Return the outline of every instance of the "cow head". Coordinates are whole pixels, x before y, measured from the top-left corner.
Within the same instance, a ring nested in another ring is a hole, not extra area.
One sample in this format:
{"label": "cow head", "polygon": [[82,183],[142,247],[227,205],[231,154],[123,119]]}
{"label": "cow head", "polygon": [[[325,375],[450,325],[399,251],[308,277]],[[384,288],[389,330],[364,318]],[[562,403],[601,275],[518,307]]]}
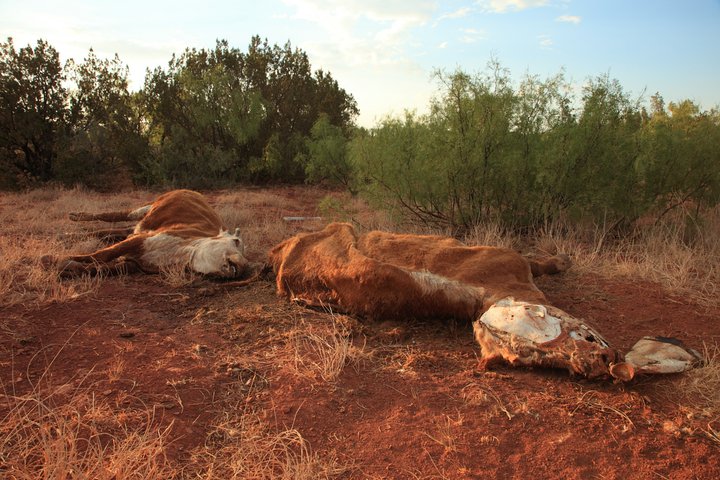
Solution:
{"label": "cow head", "polygon": [[473,325],[475,336],[482,348],[484,359],[501,358],[513,365],[565,368],[571,372],[590,378],[605,377],[609,376],[621,381],[630,381],[636,374],[677,373],[690,369],[702,360],[700,354],[676,339],[661,337],[644,337],[624,356],[610,345],[598,332],[584,322],[555,307],[519,301],[508,296],[492,305]]}
{"label": "cow head", "polygon": [[518,301],[509,296],[495,303],[473,324],[476,338],[483,350],[483,357],[502,358],[512,365],[539,366],[562,368],[589,378],[595,378],[609,375],[624,380],[632,378],[633,371],[623,362],[621,354],[610,347],[607,341],[590,326],[555,307]]}
{"label": "cow head", "polygon": [[195,240],[192,245],[192,252],[189,265],[192,270],[202,274],[224,278],[235,278],[243,275],[249,263],[244,256],[244,244],[237,228],[234,233],[222,232],[218,236]]}

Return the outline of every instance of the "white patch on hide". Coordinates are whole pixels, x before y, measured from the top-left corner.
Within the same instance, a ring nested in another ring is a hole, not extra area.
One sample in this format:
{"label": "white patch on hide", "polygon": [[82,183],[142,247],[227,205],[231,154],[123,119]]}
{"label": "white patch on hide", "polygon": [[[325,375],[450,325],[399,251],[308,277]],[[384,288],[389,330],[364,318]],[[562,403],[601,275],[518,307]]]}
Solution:
{"label": "white patch on hide", "polygon": [[511,297],[498,302],[491,307],[481,316],[480,321],[493,328],[528,340],[537,344],[548,342],[557,338],[562,332],[560,319],[549,314],[545,306],[514,301]]}
{"label": "white patch on hide", "polygon": [[205,274],[211,274],[232,275],[233,272],[227,270],[229,262],[232,262],[237,268],[246,262],[243,255],[244,251],[244,245],[239,236],[231,234],[227,232],[221,232],[219,236],[208,238],[203,238],[192,241],[188,248],[192,250],[190,261],[190,266],[194,271]]}
{"label": "white patch on hide", "polygon": [[146,263],[161,267],[180,265],[187,265],[194,271],[198,273],[218,275],[226,277],[235,276],[246,265],[247,261],[243,256],[244,244],[240,238],[227,232],[222,232],[219,236],[189,240],[167,234],[157,234],[145,240],[144,246],[145,250],[141,260]]}
{"label": "white patch on hide", "polygon": [[172,265],[185,265],[189,264],[191,256],[191,251],[188,247],[188,241],[172,235],[164,234],[158,234],[146,239],[144,243],[144,252],[141,259],[144,263],[150,264],[159,267],[164,267]]}
{"label": "white patch on hide", "polygon": [[409,271],[410,275],[420,287],[424,295],[431,295],[442,291],[451,302],[461,302],[463,303],[474,302],[479,299],[482,293],[481,289],[426,271]]}

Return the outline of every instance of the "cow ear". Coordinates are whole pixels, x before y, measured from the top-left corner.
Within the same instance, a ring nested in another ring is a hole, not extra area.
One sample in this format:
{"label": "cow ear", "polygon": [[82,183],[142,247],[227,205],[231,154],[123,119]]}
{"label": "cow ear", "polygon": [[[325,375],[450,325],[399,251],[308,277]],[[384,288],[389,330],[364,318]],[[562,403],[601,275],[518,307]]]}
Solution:
{"label": "cow ear", "polygon": [[241,238],[240,229],[241,228],[237,227],[234,232],[234,236],[235,236],[239,238]]}
{"label": "cow ear", "polygon": [[635,370],[631,364],[624,362],[616,363],[610,365],[609,372],[612,377],[622,381],[629,381],[633,379],[635,375]]}

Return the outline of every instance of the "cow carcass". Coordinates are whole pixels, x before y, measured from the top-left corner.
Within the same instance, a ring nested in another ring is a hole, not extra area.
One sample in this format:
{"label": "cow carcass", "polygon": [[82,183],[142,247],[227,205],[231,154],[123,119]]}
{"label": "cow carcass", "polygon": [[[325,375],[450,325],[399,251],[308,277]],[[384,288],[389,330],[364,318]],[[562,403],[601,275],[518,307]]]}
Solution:
{"label": "cow carcass", "polygon": [[269,260],[275,272],[278,293],[306,305],[329,308],[367,317],[382,318],[457,318],[473,322],[475,337],[482,349],[481,363],[485,366],[500,359],[512,365],[562,368],[588,378],[609,377],[630,381],[637,373],[676,372],[690,368],[700,356],[676,341],[668,342],[662,339],[647,339],[645,350],[654,352],[654,359],[633,351],[625,357],[605,340],[602,335],[584,321],[548,304],[546,297],[533,282],[533,276],[562,272],[570,266],[569,258],[563,255],[540,260],[529,260],[511,249],[481,246],[467,246],[455,239],[439,236],[398,234],[376,231],[358,235],[350,224],[335,223],[318,232],[303,233],[282,242],[270,251]]}
{"label": "cow carcass", "polygon": [[246,274],[248,263],[244,255],[244,244],[237,229],[232,233],[227,230],[219,216],[200,193],[187,190],[174,190],[160,196],[152,203],[134,210],[102,213],[70,213],[69,218],[76,221],[98,221],[113,222],[136,221],[134,228],[109,229],[98,232],[102,237],[122,240],[107,247],[85,255],[75,255],[60,260],[46,258],[45,263],[57,263],[61,275],[70,276],[86,273],[113,273],[129,270],[140,270],[147,273],[155,273],[161,269],[179,266],[204,275],[223,278],[237,278]]}

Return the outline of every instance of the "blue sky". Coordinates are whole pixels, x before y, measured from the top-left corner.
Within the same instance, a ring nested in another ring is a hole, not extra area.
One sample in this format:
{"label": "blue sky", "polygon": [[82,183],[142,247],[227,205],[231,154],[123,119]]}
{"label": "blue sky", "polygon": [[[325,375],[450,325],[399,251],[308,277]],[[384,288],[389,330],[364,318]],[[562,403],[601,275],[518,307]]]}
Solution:
{"label": "blue sky", "polygon": [[442,1],[408,0],[254,0],[158,1],[0,0],[0,38],[13,37],[17,47],[33,43],[39,38],[47,39],[65,59],[83,60],[91,46],[100,57],[112,57],[116,52],[130,68],[131,89],[141,88],[146,68],[165,66],[173,53],[180,53],[186,47],[213,47],[216,39],[224,39],[244,51],[254,33],[282,46],[287,41],[307,52],[314,68],[329,70],[344,88],[356,97],[361,113],[359,124],[372,127],[383,115],[397,115],[410,108],[423,113],[437,87],[431,76],[434,69],[480,71],[494,55],[517,81],[527,72],[545,77],[563,70],[578,90],[589,77],[605,74],[618,79],[630,94],[647,98],[658,90],[668,102],[690,98],[706,110],[720,105],[720,0],[464,0]]}

